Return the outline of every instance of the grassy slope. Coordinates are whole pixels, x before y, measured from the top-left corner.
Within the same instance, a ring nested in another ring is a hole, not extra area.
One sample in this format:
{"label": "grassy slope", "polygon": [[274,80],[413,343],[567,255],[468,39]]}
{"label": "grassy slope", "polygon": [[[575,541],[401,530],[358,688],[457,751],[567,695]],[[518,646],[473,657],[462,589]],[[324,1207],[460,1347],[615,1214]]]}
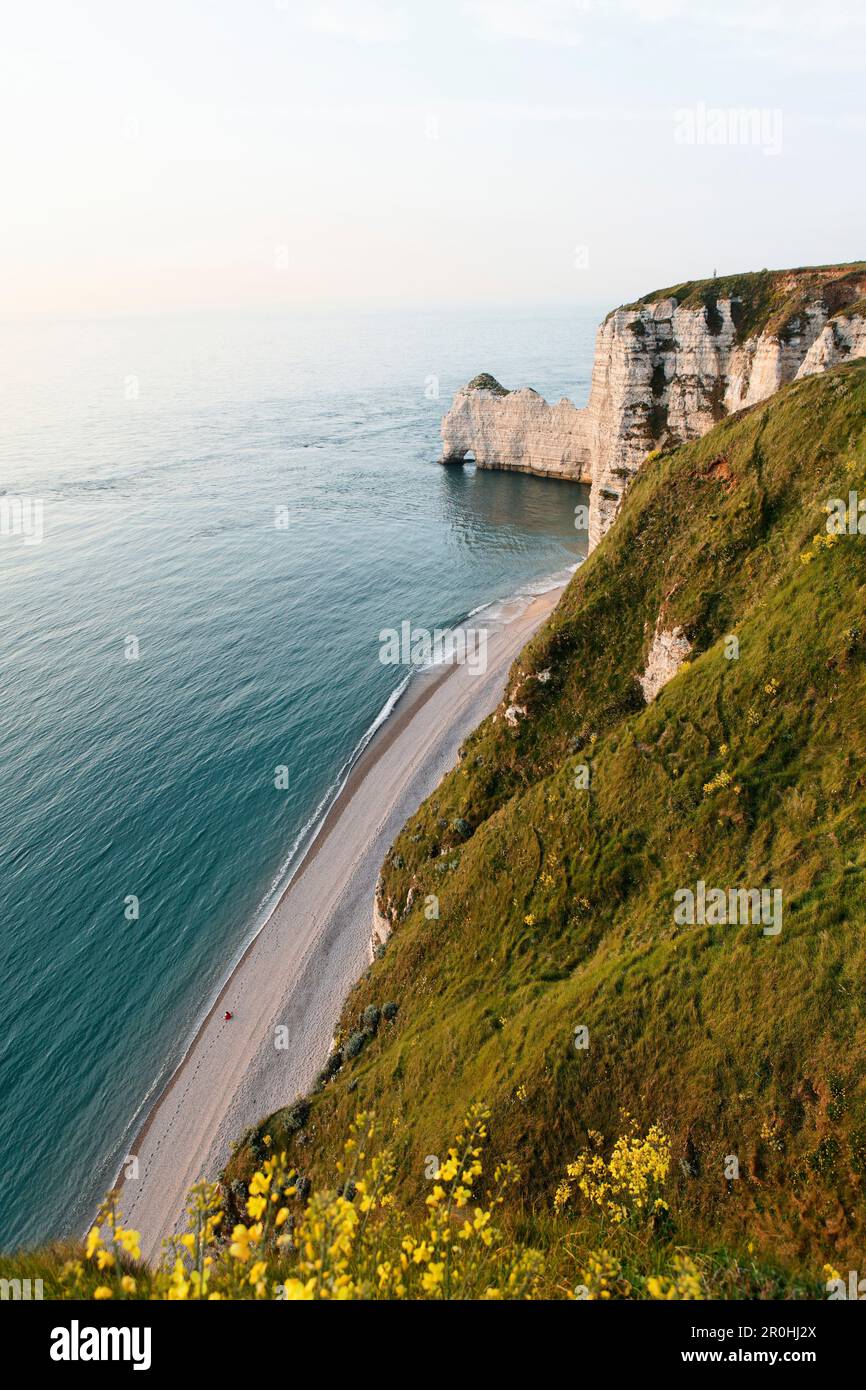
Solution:
{"label": "grassy slope", "polygon": [[[516,730],[494,715],[468,739],[461,762],[405,828],[384,868],[385,896],[403,905],[412,887],[417,899],[345,1006],[342,1037],[350,1035],[364,1006],[397,1000],[400,1009],[316,1097],[299,1146],[280,1111],[240,1145],[228,1177],[247,1173],[264,1131],[292,1145],[305,1171],[327,1178],[353,1112],[362,1104],[408,1125],[400,1188],[406,1201],[425,1193],[424,1156],[440,1152],[470,1100],[483,1098],[493,1106],[493,1150],[517,1160],[524,1174],[524,1220],[543,1224],[564,1166],[595,1128],[609,1139],[622,1131],[621,1106],[644,1126],[659,1120],[671,1133],[679,1160],[673,1218],[708,1243],[749,1238],[780,1259],[813,1270],[822,1260],[862,1254],[862,1194],[866,1147],[866,948],[863,941],[866,793],[866,538],[846,537],[804,566],[799,557],[823,526],[825,500],[856,488],[866,497],[866,363],[856,363],[786,388],[769,402],[726,420],[701,440],[648,461],[632,485],[616,525],[572,581],[556,611],[513,669],[509,694],[530,711]],[[718,886],[780,886],[785,904],[782,935],[765,938],[756,926],[675,927],[671,894],[699,879]],[[666,627],[681,623],[694,643],[693,660],[647,708],[637,685],[660,610]],[[721,1169],[726,1154],[738,1155],[742,1177],[728,1185]],[[574,789],[575,767],[591,764],[591,791]],[[726,660],[722,641],[729,632],[740,638],[739,660]],[[725,768],[731,785],[705,795],[703,786]],[[423,895],[439,896],[439,920],[424,917]],[[579,1023],[591,1029],[588,1052],[572,1045]],[[472,828],[464,843],[451,827],[460,817]],[[547,684],[529,678],[549,668]]]}
{"label": "grassy slope", "polygon": [[742,302],[735,318],[739,342],[764,331],[783,336],[789,324],[800,316],[808,303],[823,299],[831,313],[839,312],[862,297],[866,284],[866,261],[829,266],[800,268],[782,271],[765,270],[685,282],[652,292],[623,307],[633,310],[672,297],[680,307],[696,309],[703,306],[712,312],[719,299],[737,298]]}

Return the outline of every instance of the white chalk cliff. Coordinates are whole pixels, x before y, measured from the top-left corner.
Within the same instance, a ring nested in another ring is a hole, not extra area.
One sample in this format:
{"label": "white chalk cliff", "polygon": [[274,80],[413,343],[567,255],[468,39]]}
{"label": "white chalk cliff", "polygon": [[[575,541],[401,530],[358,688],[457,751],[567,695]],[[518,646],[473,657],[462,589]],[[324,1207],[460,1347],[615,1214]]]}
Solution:
{"label": "white chalk cliff", "polygon": [[551,405],[532,387],[507,392],[490,376],[482,375],[457,392],[442,426],[445,463],[461,462],[470,451],[478,467],[528,472],[539,475],[590,481],[590,457],[583,424],[583,412],[566,399]]}
{"label": "white chalk cliff", "polygon": [[665,630],[658,623],[648,655],[646,667],[642,675],[638,677],[646,702],[650,703],[664,686],[675,676],[688,656],[692,646],[680,626]]}
{"label": "white chalk cliff", "polygon": [[866,263],[788,272],[763,272],[715,281],[691,282],[610,313],[598,330],[588,406],[579,410],[568,399],[551,406],[533,389],[508,391],[484,374],[456,393],[452,407],[442,421],[443,463],[461,462],[471,453],[479,467],[516,470],[590,483],[589,545],[592,550],[611,524],[628,483],[651,450],[700,436],[727,414],[758,403],[788,382],[866,354]]}

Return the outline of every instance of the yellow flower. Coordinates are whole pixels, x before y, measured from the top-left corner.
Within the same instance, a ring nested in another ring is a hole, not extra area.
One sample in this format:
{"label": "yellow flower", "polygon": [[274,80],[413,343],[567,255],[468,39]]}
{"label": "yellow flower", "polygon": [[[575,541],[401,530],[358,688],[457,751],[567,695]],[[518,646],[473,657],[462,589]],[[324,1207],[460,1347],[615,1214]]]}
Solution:
{"label": "yellow flower", "polygon": [[113,1291],[110,1287],[102,1285],[104,1286],[98,1286],[94,1291],[93,1298],[96,1300],[100,1300],[111,1299],[113,1296]]}
{"label": "yellow flower", "polygon": [[571,1193],[571,1189],[570,1184],[564,1180],[558,1184],[554,1198],[554,1208],[557,1212],[563,1209],[569,1200]]}
{"label": "yellow flower", "polygon": [[299,1279],[293,1278],[285,1281],[283,1288],[285,1301],[312,1301],[315,1296],[316,1278],[311,1278],[304,1283]]}
{"label": "yellow flower", "polygon": [[428,1292],[432,1292],[442,1285],[444,1277],[444,1270],[445,1266],[443,1262],[430,1263],[421,1280],[423,1289]]}
{"label": "yellow flower", "polygon": [[672,1276],[652,1276],[646,1280],[647,1291],[652,1299],[668,1301],[675,1300],[702,1300],[704,1296],[699,1271],[696,1265],[687,1255],[675,1255],[672,1264]]}
{"label": "yellow flower", "polygon": [[731,774],[726,769],[722,769],[713,779],[703,785],[703,791],[706,796],[713,792],[729,785],[731,781]]}
{"label": "yellow flower", "polygon": [[191,1282],[186,1277],[186,1272],[182,1261],[179,1257],[174,1264],[167,1296],[169,1301],[187,1301]]}
{"label": "yellow flower", "polygon": [[250,1258],[250,1244],[256,1244],[262,1235],[262,1227],[259,1223],[248,1228],[241,1224],[236,1224],[232,1233],[232,1241],[229,1251],[230,1255],[241,1262],[247,1262]]}
{"label": "yellow flower", "polygon": [[[216,1184],[198,1183],[187,1198],[188,1227],[170,1241],[171,1259],[147,1275],[147,1287],[139,1291],[139,1279],[117,1268],[118,1258],[140,1257],[140,1236],[125,1227],[111,1198],[84,1241],[89,1258],[101,1268],[117,1270],[110,1284],[101,1286],[96,1297],[141,1297],[176,1301],[236,1298],[343,1301],[373,1297],[393,1299],[424,1297],[523,1299],[535,1296],[544,1266],[541,1253],[511,1244],[494,1225],[494,1212],[519,1177],[510,1162],[496,1166],[484,1206],[476,1205],[473,1190],[482,1173],[482,1156],[491,1113],[482,1105],[472,1105],[439,1171],[424,1219],[398,1216],[392,1186],[396,1162],[393,1149],[376,1147],[374,1116],[362,1112],[351,1127],[341,1193],[316,1189],[296,1211],[287,1204],[297,1179],[283,1152],[266,1159],[247,1186],[249,1219],[232,1226],[230,1240],[216,1247],[220,1195]],[[91,1296],[82,1259],[63,1265],[64,1296]],[[268,1273],[271,1247],[276,1247],[290,1277],[277,1289]],[[366,1221],[367,1211],[391,1215],[391,1222]],[[453,1221],[454,1209],[462,1207],[464,1220]],[[113,1233],[107,1249],[99,1231]],[[351,1201],[344,1194],[350,1181],[355,1192]],[[493,1268],[488,1261],[494,1247],[497,1251]],[[526,1087],[517,1087],[516,1095],[526,1096]]]}
{"label": "yellow flower", "polygon": [[[607,1163],[601,1154],[585,1151],[574,1162],[567,1165],[567,1177],[575,1182],[582,1195],[616,1224],[620,1224],[651,1209],[656,1199],[656,1189],[667,1177],[670,1166],[670,1142],[657,1125],[652,1126],[644,1138],[640,1137],[632,1121],[633,1133],[618,1138]],[[559,1210],[570,1198],[570,1184],[563,1182],[557,1190],[555,1205]]]}
{"label": "yellow flower", "polygon": [[140,1233],[134,1230],[117,1228],[115,1231],[115,1239],[132,1259],[138,1260],[141,1258],[140,1241]]}

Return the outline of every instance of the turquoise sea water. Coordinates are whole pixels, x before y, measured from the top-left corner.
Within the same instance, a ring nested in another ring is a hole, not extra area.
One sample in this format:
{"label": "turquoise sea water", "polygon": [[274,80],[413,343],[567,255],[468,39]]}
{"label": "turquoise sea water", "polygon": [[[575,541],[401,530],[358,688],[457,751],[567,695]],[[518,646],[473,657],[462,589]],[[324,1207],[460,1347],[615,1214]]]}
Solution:
{"label": "turquoise sea water", "polygon": [[[596,312],[563,314],[176,318],[0,325],[0,495],[43,499],[44,540],[37,545],[0,533],[0,969],[4,988],[0,1042],[0,1243],[5,1247],[79,1229],[114,1174],[145,1108],[178,1063],[197,1021],[284,882],[297,849],[351,755],[397,686],[401,674],[378,661],[378,631],[404,621],[439,628],[577,562],[585,544],[572,523],[580,487],[527,477],[438,467],[438,421],[456,387],[480,370],[583,404],[587,394]],[[274,789],[274,768],[290,767],[289,790]],[[139,920],[127,920],[125,905],[133,894],[140,902]],[[285,530],[273,525],[277,506],[289,509]],[[130,636],[138,641],[138,660],[126,659]]]}

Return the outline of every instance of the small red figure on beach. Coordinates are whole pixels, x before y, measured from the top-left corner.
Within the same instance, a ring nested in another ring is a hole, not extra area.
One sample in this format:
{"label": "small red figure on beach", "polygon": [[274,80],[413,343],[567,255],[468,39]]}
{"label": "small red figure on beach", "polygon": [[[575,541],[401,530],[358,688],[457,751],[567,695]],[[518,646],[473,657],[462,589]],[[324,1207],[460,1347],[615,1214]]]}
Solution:
{"label": "small red figure on beach", "polygon": [[226,1011],[224,1015],[224,1020],[228,1021],[232,1020],[233,1016],[232,1012]]}

